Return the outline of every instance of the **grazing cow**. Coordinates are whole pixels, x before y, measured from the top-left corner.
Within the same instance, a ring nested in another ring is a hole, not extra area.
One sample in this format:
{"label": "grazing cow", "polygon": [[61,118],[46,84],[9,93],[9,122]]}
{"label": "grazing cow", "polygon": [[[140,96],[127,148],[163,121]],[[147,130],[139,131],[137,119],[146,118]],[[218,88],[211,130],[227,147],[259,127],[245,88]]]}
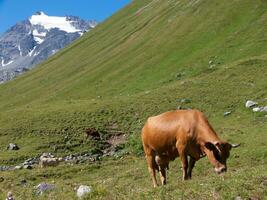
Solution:
{"label": "grazing cow", "polygon": [[[148,119],[142,130],[142,142],[150,174],[155,188],[157,185],[157,181],[155,175],[155,170],[159,171],[162,184],[166,184],[166,170],[168,167],[169,162],[179,156],[182,162],[183,176],[183,180],[190,179],[192,174],[192,170],[196,161],[205,156],[206,156],[215,169],[215,171],[219,174],[227,171],[226,161],[229,156],[232,147],[236,147],[239,145],[232,145],[221,140],[209,123],[203,113],[197,110],[177,110],[168,112],[149,118]],[[187,157],[190,157],[189,164]]]}

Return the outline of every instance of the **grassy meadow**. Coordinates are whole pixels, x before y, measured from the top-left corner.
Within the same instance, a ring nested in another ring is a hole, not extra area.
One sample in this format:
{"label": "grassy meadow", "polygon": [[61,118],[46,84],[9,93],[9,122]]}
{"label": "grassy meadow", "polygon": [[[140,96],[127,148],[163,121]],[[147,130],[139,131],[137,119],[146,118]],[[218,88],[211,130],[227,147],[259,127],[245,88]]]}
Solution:
{"label": "grassy meadow", "polygon": [[[98,161],[70,165],[62,162],[58,167],[26,169],[0,172],[0,177],[4,178],[0,185],[0,199],[4,199],[8,191],[12,191],[16,199],[77,199],[75,188],[82,184],[92,186],[93,191],[84,199],[235,199],[238,195],[243,199],[267,199],[267,113],[256,113],[244,107],[247,100],[254,100],[261,106],[267,106],[267,30],[266,26],[267,14],[267,3],[262,0],[211,1],[195,0],[134,0],[133,2],[69,46],[39,66],[14,80],[0,86],[0,166],[8,165],[15,166],[28,158],[48,152],[61,156],[83,152],[93,152],[101,150],[101,144],[85,139],[84,130],[92,127],[101,133],[101,138],[112,138],[111,126],[116,125],[116,130],[125,133],[127,139],[119,156],[103,158]],[[179,108],[195,108],[204,112],[221,138],[233,143],[241,143],[240,147],[232,150],[227,174],[223,177],[217,176],[205,157],[196,163],[192,180],[183,182],[180,158],[171,163],[167,176],[167,185],[154,189],[148,173],[141,145],[140,132],[147,117],[171,110]],[[56,189],[41,196],[35,194],[34,187],[42,182],[53,183]],[[9,151],[5,149],[10,142],[19,144],[20,151]],[[226,111],[231,111],[231,115],[223,116]],[[23,179],[28,182],[24,185],[20,184]]]}

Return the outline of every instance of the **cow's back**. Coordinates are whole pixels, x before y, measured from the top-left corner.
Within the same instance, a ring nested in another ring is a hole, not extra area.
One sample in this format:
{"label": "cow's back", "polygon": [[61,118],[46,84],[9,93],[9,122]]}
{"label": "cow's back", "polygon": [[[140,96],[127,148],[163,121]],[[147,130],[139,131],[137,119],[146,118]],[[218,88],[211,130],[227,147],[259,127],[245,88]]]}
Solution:
{"label": "cow's back", "polygon": [[179,110],[173,111],[166,112],[157,116],[152,117],[148,118],[148,119],[142,131],[142,138],[144,145],[146,145],[158,152],[163,152],[167,151],[175,146],[177,140],[182,137],[185,137],[187,133],[194,131],[195,126],[198,119],[199,111],[191,110]]}

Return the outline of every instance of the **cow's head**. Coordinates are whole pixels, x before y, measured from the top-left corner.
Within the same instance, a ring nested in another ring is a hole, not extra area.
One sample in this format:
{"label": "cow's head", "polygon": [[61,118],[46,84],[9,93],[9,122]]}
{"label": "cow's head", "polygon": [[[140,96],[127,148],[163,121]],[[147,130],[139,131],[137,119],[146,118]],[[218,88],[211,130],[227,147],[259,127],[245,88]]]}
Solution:
{"label": "cow's head", "polygon": [[238,145],[232,145],[226,142],[218,141],[214,141],[216,142],[209,142],[205,143],[205,148],[206,148],[205,152],[209,160],[214,167],[216,173],[219,174],[220,174],[227,171],[227,166],[226,161],[230,154],[231,147],[232,148],[234,148],[240,146]]}

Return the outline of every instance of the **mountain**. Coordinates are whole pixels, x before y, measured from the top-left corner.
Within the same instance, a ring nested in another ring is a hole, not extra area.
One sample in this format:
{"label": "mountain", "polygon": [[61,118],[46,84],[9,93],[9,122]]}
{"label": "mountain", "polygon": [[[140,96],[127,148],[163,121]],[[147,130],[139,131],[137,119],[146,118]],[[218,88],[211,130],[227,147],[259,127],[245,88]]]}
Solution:
{"label": "mountain", "polygon": [[[54,184],[56,189],[40,197],[40,199],[78,199],[73,189],[82,184],[92,186],[92,191],[86,199],[180,199],[263,199],[267,196],[266,183],[267,153],[266,142],[267,118],[265,112],[255,112],[244,105],[249,100],[257,102],[259,106],[267,106],[267,25],[267,5],[265,0],[237,0],[233,1],[205,0],[133,0],[129,5],[42,63],[36,68],[18,77],[14,80],[0,85],[0,166],[15,166],[29,158],[35,158],[45,152],[51,152],[57,156],[82,155],[95,155],[97,161],[75,161],[69,165],[63,162],[58,167],[41,169],[34,166],[32,170],[14,170],[1,173],[4,180],[0,183],[0,198],[4,199],[7,192],[11,190],[21,199],[36,199],[33,187],[43,182]],[[226,175],[218,177],[208,160],[204,158],[197,162],[193,172],[192,180],[182,181],[181,163],[179,158],[171,163],[166,186],[153,189],[142,148],[140,133],[147,118],[169,110],[174,110],[178,108],[198,109],[204,112],[212,126],[221,138],[231,143],[241,143],[239,148],[231,150],[231,154],[227,162],[228,168]],[[99,156],[106,153],[106,146],[117,143],[123,139],[127,140],[125,144],[116,145],[113,159]],[[99,136],[91,140],[85,137],[85,130],[96,130]],[[12,142],[21,148],[17,151],[7,151],[7,145]],[[22,185],[20,180],[25,179],[28,183]]]}
{"label": "mountain", "polygon": [[5,32],[0,38],[0,83],[7,81],[24,72],[32,68],[75,40],[88,31],[95,27],[97,23],[94,21],[86,21],[78,17],[72,16],[61,17],[49,16],[42,12],[37,12],[28,19],[18,23]]}

